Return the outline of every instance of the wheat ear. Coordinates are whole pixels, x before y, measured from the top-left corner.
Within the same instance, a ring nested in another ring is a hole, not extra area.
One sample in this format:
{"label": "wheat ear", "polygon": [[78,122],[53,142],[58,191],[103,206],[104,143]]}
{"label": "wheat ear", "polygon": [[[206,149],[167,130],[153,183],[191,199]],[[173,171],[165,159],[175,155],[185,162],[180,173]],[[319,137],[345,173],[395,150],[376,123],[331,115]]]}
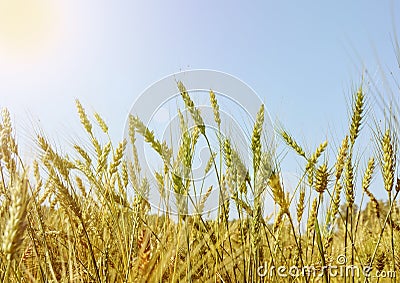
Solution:
{"label": "wheat ear", "polygon": [[255,124],[253,130],[251,142],[251,146],[253,154],[253,168],[254,172],[257,172],[261,161],[261,135],[263,127],[264,119],[264,105],[262,104],[257,114]]}
{"label": "wheat ear", "polygon": [[13,185],[10,189],[11,197],[11,202],[9,210],[9,218],[5,227],[3,235],[2,250],[6,255],[8,260],[11,261],[14,257],[18,251],[23,241],[24,237],[24,233],[27,225],[27,221],[26,216],[27,216],[28,194],[28,180],[24,177],[19,177],[15,176]]}
{"label": "wheat ear", "polygon": [[364,102],[365,96],[363,92],[362,87],[360,87],[355,95],[355,101],[353,107],[353,113],[350,128],[350,144],[353,146],[359,134],[360,130],[360,128],[363,117]]}

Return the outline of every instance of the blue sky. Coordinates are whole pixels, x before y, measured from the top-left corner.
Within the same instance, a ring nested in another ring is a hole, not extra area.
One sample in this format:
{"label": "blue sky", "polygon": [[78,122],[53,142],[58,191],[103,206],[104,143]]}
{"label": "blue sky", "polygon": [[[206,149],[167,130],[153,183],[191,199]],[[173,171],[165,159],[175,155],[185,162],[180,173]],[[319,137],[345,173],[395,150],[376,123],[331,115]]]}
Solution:
{"label": "blue sky", "polygon": [[[342,133],[347,127],[347,104],[350,94],[360,83],[363,69],[368,69],[379,85],[381,81],[379,63],[386,74],[397,69],[393,40],[394,27],[400,28],[400,2],[386,0],[376,1],[261,1],[131,1],[71,0],[65,1],[27,0],[34,9],[26,11],[22,0],[15,0],[14,16],[0,22],[0,106],[9,108],[19,125],[20,131],[28,130],[33,119],[52,137],[67,137],[81,134],[73,100],[78,97],[88,110],[99,112],[109,124],[112,138],[117,141],[122,137],[125,120],[136,97],[151,84],[167,75],[183,70],[198,69],[213,69],[229,73],[245,81],[261,96],[272,118],[277,119],[311,150],[333,133]],[[21,31],[18,39],[10,37],[6,26],[12,24]],[[3,4],[10,0],[0,0],[0,9],[6,11]]]}
{"label": "blue sky", "polygon": [[363,68],[368,68],[372,73],[376,72],[378,59],[386,71],[396,68],[394,51],[392,46],[393,22],[399,27],[399,16],[393,17],[399,5],[390,1],[336,1],[331,3],[311,1],[302,1],[300,5],[294,1],[253,1],[249,3],[234,1],[113,1],[61,1],[57,4],[36,0],[28,0],[50,6],[47,11],[55,14],[57,24],[49,34],[49,39],[40,46],[43,52],[29,52],[25,49],[14,51],[0,49],[0,60],[7,63],[0,64],[0,106],[7,106],[20,119],[25,118],[27,111],[42,122],[44,127],[52,131],[60,128],[61,124],[69,125],[77,120],[74,114],[74,98],[79,98],[90,109],[94,109],[105,116],[115,136],[120,135],[125,118],[133,101],[145,88],[162,77],[181,70],[203,68],[224,71],[240,78],[251,86],[265,100],[267,108],[273,117],[278,116],[290,130],[306,138],[311,134],[319,136],[327,124],[345,123],[346,97],[360,80]]}

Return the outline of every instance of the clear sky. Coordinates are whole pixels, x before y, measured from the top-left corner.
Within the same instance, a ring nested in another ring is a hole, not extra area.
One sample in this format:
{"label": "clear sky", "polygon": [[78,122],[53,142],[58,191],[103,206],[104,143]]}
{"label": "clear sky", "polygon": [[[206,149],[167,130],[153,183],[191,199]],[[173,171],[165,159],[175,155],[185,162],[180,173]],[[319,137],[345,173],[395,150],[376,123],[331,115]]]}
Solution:
{"label": "clear sky", "polygon": [[350,94],[361,80],[362,70],[366,68],[380,82],[378,62],[386,73],[397,68],[393,43],[394,27],[400,28],[400,5],[398,1],[383,0],[293,1],[139,1],[117,0],[112,1],[94,0],[0,0],[0,107],[8,107],[20,126],[21,131],[28,127],[31,120],[38,121],[51,137],[57,136],[64,137],[66,131],[79,133],[79,124],[73,100],[78,97],[89,111],[96,110],[103,116],[110,126],[112,138],[118,140],[122,137],[125,120],[132,104],[138,95],[151,84],[169,74],[188,69],[213,69],[229,73],[245,81],[262,97],[272,118],[277,118],[301,141],[313,148],[333,132],[340,132],[347,127],[347,103]]}

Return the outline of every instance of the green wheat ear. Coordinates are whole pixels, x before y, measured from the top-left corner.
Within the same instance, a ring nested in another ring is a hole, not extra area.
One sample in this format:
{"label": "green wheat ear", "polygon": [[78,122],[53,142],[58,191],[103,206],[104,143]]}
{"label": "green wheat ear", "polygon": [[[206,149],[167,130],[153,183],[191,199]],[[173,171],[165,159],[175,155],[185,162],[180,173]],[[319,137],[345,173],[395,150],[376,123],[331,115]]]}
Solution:
{"label": "green wheat ear", "polygon": [[[303,277],[300,281],[343,282],[343,277],[329,278],[322,266],[330,266],[339,253],[348,256],[347,266],[361,268],[367,265],[378,271],[396,270],[399,259],[397,252],[399,247],[400,217],[398,198],[400,191],[400,179],[396,177],[398,161],[397,150],[399,142],[394,127],[381,129],[377,123],[374,135],[376,155],[370,158],[363,171],[355,160],[353,153],[364,154],[364,149],[355,147],[362,128],[365,108],[365,97],[361,87],[353,96],[352,114],[347,136],[342,139],[333,166],[329,166],[328,141],[322,142],[314,152],[306,152],[286,130],[280,130],[283,141],[306,161],[298,166],[302,175],[292,184],[295,189],[290,195],[286,192],[280,169],[285,163],[263,148],[264,104],[258,111],[252,134],[247,141],[250,157],[249,163],[236,149],[234,140],[219,135],[215,144],[210,144],[201,115],[182,83],[177,83],[188,113],[186,117],[178,110],[183,136],[179,143],[168,146],[165,140],[158,140],[153,132],[137,117],[129,115],[129,135],[127,139],[131,144],[132,161],[122,158],[128,143],[124,140],[114,146],[110,140],[108,126],[96,112],[90,119],[80,102],[76,101],[79,117],[91,146],[88,151],[83,143],[72,143],[71,149],[74,162],[49,142],[41,132],[35,135],[39,157],[28,165],[21,159],[8,110],[2,110],[0,125],[0,232],[0,282],[44,281],[76,281],[157,282],[293,282],[293,277],[282,278],[273,270],[261,279],[256,272],[263,262],[270,266],[295,267],[317,266],[321,278]],[[146,143],[160,155],[164,163],[154,172],[154,179],[143,172],[135,145],[137,134],[143,136]],[[203,133],[211,155],[198,182],[194,178],[197,172],[192,163],[198,140]],[[215,122],[219,128],[222,123],[216,94],[211,90],[209,94]],[[373,193],[381,185],[387,192],[387,201],[378,201]],[[158,188],[162,203],[150,203],[151,187]],[[96,139],[92,123],[96,123],[108,142],[102,143]],[[264,191],[275,210],[269,215],[265,215]],[[217,204],[221,206],[208,214],[204,211],[206,203]],[[382,174],[376,185],[373,181],[378,166]],[[358,189],[362,190],[361,203],[355,203]],[[235,219],[228,218],[233,207],[238,211]],[[215,187],[220,196],[210,195]],[[364,199],[368,201],[366,208],[361,209]],[[178,209],[176,216],[173,211],[172,202]],[[195,127],[189,129],[187,117]],[[187,215],[192,206],[194,215]],[[135,193],[130,200],[129,190]],[[200,195],[191,196],[192,190]],[[398,276],[390,281],[397,283]],[[324,227],[320,218],[325,217]],[[31,175],[26,173],[32,167]]]}
{"label": "green wheat ear", "polygon": [[379,203],[378,201],[369,189],[375,167],[375,161],[373,157],[371,157],[368,162],[367,168],[366,168],[362,182],[362,188],[369,198],[372,204],[375,214],[380,219]]}
{"label": "green wheat ear", "polygon": [[347,159],[345,165],[345,191],[346,199],[348,206],[348,207],[352,207],[354,203],[355,199],[354,182],[354,168],[351,159]]}
{"label": "green wheat ear", "polygon": [[309,186],[313,186],[314,183],[315,167],[315,166],[317,162],[319,157],[320,157],[327,147],[328,143],[329,142],[325,141],[324,142],[320,144],[316,150],[310,157],[305,168],[306,171],[308,175]]}
{"label": "green wheat ear", "polygon": [[382,171],[384,183],[385,188],[387,192],[391,192],[393,188],[394,183],[394,179],[396,160],[396,154],[393,141],[393,138],[390,130],[388,128],[385,132],[381,139],[382,157]]}
{"label": "green wheat ear", "polygon": [[214,117],[214,119],[218,126],[219,129],[221,125],[221,120],[220,115],[218,102],[216,98],[215,94],[211,89],[210,91],[210,99],[211,105],[213,109]]}
{"label": "green wheat ear", "polygon": [[[133,115],[131,119],[130,117],[130,124],[132,124],[133,125],[129,128],[133,127],[137,132],[143,136],[145,140],[159,155],[163,160],[165,164],[169,164],[171,158],[172,152],[172,151],[167,145],[165,141],[161,143],[158,139],[155,138],[154,133],[153,131],[147,128],[145,124],[141,121],[139,117],[133,117]],[[136,131],[130,130],[130,139],[135,142],[134,136],[134,132]]]}
{"label": "green wheat ear", "polygon": [[348,137],[346,134],[346,136],[343,140],[337,156],[335,167],[335,171],[336,169],[335,175],[336,181],[340,181],[339,180],[342,174],[344,166],[348,151]]}
{"label": "green wheat ear", "polygon": [[303,158],[307,158],[305,153],[303,149],[294,139],[287,131],[283,130],[279,132],[281,136],[284,140],[287,145],[288,145],[299,154],[299,155],[305,157]]}
{"label": "green wheat ear", "polygon": [[350,144],[353,145],[359,134],[362,121],[363,117],[364,104],[365,96],[362,87],[360,87],[355,95],[354,99],[353,112],[350,128]]}
{"label": "green wheat ear", "polygon": [[180,92],[182,98],[185,104],[195,123],[199,128],[200,132],[204,135],[205,135],[205,127],[203,119],[201,116],[200,111],[195,105],[191,98],[190,97],[188,92],[186,88],[180,80],[178,83],[178,88]]}
{"label": "green wheat ear", "polygon": [[262,145],[261,140],[261,136],[263,127],[264,119],[264,105],[262,104],[257,114],[255,124],[253,130],[251,142],[251,146],[253,154],[253,166],[254,172],[257,172],[261,161],[261,149]]}

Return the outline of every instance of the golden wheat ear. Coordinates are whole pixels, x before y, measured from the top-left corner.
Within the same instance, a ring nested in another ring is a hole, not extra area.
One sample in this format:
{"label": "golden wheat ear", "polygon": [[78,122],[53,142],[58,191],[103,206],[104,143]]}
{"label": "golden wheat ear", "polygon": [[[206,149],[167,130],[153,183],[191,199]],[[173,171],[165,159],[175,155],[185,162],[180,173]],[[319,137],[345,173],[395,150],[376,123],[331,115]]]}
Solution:
{"label": "golden wheat ear", "polygon": [[6,255],[9,262],[15,257],[19,250],[21,246],[24,239],[24,235],[27,224],[27,210],[29,197],[28,194],[28,181],[25,176],[21,176],[15,175],[13,184],[10,188],[11,200],[9,210],[9,217],[6,224],[3,234],[2,249]]}
{"label": "golden wheat ear", "polygon": [[138,265],[139,273],[143,276],[146,274],[147,268],[150,261],[152,250],[152,248],[150,240],[150,232],[144,229],[140,232],[137,243],[138,253]]}

